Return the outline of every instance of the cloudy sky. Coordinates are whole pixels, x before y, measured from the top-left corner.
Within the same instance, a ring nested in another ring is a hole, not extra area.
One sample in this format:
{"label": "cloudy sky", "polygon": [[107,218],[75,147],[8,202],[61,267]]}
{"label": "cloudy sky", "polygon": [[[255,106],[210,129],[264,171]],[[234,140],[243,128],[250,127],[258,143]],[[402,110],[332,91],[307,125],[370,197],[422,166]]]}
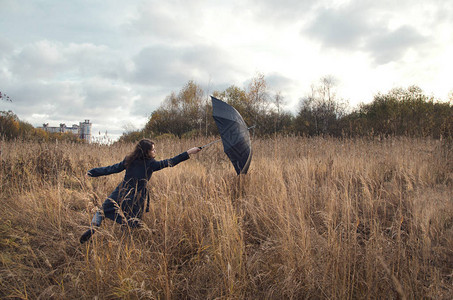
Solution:
{"label": "cloudy sky", "polygon": [[264,74],[271,92],[281,92],[286,101],[288,110],[296,113],[300,98],[308,94],[311,84],[316,83],[322,76],[331,75],[337,79],[337,95],[349,101],[350,106],[370,102],[377,92],[387,92],[392,88],[417,84],[427,94],[445,101],[453,90],[453,2],[449,0],[372,0],[337,1],[333,0],[191,0],[143,1],[57,0],[0,0],[0,91],[10,96],[13,102],[0,101],[0,110],[12,110],[19,118],[36,126],[46,123],[56,127],[61,123],[72,125],[89,118],[93,125],[93,133],[107,133],[114,138],[119,137],[125,128],[142,129],[150,115],[171,92],[178,92],[189,80],[193,80],[208,93],[234,85],[245,88],[248,81],[259,73]]}

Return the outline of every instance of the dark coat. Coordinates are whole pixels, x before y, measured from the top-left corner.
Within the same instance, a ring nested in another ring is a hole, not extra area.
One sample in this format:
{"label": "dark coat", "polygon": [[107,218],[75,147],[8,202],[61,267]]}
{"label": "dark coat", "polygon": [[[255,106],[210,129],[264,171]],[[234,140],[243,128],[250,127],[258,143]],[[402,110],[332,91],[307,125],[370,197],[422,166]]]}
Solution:
{"label": "dark coat", "polygon": [[[172,158],[159,161],[153,159],[137,160],[133,161],[127,169],[125,167],[125,162],[124,160],[116,164],[105,167],[94,168],[88,171],[88,174],[93,177],[103,176],[120,172],[126,169],[126,173],[123,180],[103,203],[102,208],[104,212],[104,216],[121,224],[127,223],[133,227],[137,226],[143,214],[145,206],[145,200],[147,200],[146,212],[149,210],[149,196],[147,186],[147,182],[151,177],[153,172],[158,171],[164,168],[175,166],[181,162],[190,158],[186,151]],[[122,213],[126,219],[127,220],[123,220]],[[121,208],[121,215],[119,208]]]}

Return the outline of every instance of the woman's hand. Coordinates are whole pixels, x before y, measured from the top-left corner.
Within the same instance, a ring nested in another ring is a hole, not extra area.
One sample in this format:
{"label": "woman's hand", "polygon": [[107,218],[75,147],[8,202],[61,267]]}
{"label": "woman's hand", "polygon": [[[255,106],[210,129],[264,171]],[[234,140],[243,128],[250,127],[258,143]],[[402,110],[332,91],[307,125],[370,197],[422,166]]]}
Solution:
{"label": "woman's hand", "polygon": [[197,147],[194,147],[188,150],[187,151],[187,152],[189,155],[196,154],[201,151],[201,148]]}

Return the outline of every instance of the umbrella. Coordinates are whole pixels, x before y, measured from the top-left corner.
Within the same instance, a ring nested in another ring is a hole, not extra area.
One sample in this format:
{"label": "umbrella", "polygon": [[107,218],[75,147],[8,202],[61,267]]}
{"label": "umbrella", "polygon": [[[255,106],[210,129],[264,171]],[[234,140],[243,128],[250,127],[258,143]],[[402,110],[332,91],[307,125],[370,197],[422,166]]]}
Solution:
{"label": "umbrella", "polygon": [[220,100],[212,96],[211,95],[213,111],[213,117],[219,131],[225,152],[229,158],[233,165],[237,174],[246,174],[249,168],[252,156],[252,151],[250,137],[248,128],[242,117],[235,108]]}

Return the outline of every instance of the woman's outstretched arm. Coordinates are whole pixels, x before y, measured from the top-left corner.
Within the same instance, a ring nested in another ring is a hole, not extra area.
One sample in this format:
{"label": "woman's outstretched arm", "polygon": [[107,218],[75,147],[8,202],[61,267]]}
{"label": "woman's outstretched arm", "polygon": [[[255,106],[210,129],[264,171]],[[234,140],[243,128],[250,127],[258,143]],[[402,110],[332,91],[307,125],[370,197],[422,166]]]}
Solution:
{"label": "woman's outstretched arm", "polygon": [[194,147],[172,158],[159,161],[153,161],[152,166],[151,164],[152,171],[157,171],[167,167],[173,167],[182,162],[190,158],[190,155],[196,154],[202,150],[198,147]]}
{"label": "woman's outstretched arm", "polygon": [[121,172],[122,171],[125,169],[124,162],[124,161],[121,162],[110,166],[104,167],[94,168],[88,171],[87,174],[88,176],[95,177],[103,176]]}

